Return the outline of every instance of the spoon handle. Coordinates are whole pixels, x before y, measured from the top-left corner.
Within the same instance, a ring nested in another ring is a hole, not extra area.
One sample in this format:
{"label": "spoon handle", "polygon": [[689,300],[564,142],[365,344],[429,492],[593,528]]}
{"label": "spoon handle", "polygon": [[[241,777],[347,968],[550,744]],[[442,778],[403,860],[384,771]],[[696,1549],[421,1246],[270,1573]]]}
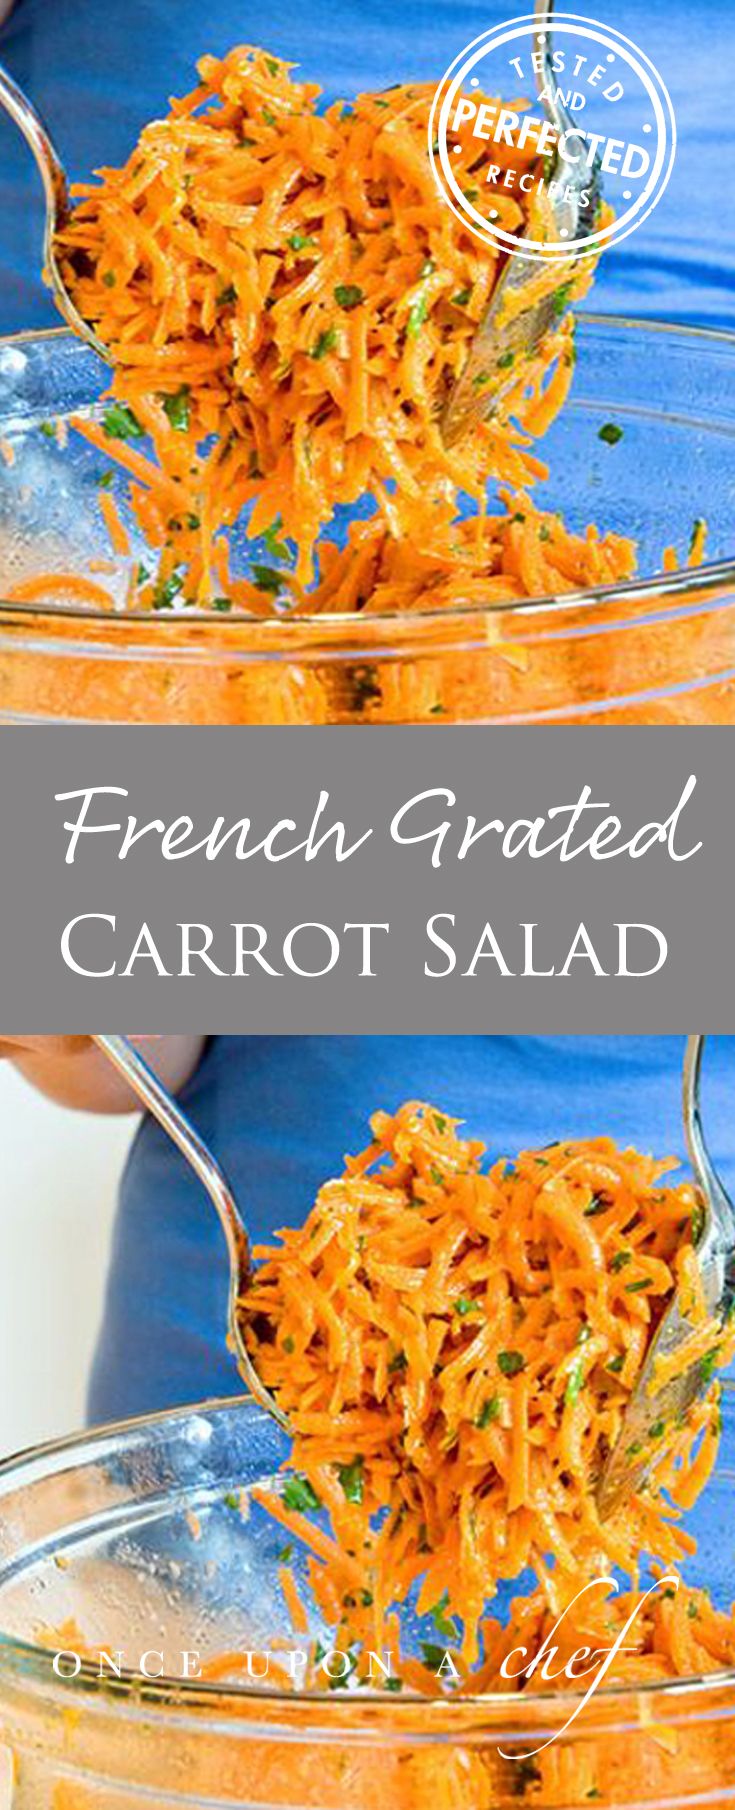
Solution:
{"label": "spoon handle", "polygon": [[226,1239],[232,1266],[244,1280],[250,1268],[248,1238],[230,1187],[218,1163],[181,1108],[126,1037],[119,1035],[95,1035],[93,1040],[179,1149],[207,1191],[218,1214]]}
{"label": "spoon handle", "polygon": [[63,220],[69,210],[68,189],[64,168],[44,123],[33,105],[2,64],[0,64],[0,104],[9,115],[24,137],[35,159],[42,178],[49,214]]}

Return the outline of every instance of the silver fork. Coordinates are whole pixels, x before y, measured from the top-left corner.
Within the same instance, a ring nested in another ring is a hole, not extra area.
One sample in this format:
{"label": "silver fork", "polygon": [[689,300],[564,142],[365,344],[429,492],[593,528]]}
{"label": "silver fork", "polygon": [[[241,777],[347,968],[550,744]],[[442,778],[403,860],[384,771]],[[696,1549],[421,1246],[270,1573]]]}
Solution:
{"label": "silver fork", "polygon": [[[656,1367],[658,1359],[671,1356],[693,1332],[692,1323],[685,1316],[675,1295],[661,1322],[624,1415],[619,1437],[608,1459],[596,1492],[600,1514],[605,1518],[646,1481],[665,1448],[666,1431],[677,1426],[696,1401],[705,1395],[712,1376],[707,1360],[700,1360],[662,1388],[656,1388]],[[701,1067],[705,1036],[696,1034],[687,1039],[683,1072],[682,1105],[685,1135],[695,1181],[701,1197],[702,1221],[697,1252],[707,1311],[724,1324],[735,1302],[735,1211],[710,1158],[702,1126],[700,1100]]]}
{"label": "silver fork", "polygon": [[[442,437],[447,448],[457,443],[475,422],[492,414],[516,380],[524,359],[534,354],[565,306],[565,285],[570,279],[565,267],[558,290],[520,310],[509,323],[502,319],[509,297],[522,298],[523,292],[537,277],[537,262],[518,253],[507,256],[487,311],[474,336],[465,367],[452,390],[441,417]],[[562,192],[550,201],[558,242],[572,241],[592,229],[601,192],[597,167],[583,171],[580,161],[566,162],[557,152],[549,179],[563,182]],[[537,78],[539,93],[548,88],[554,98],[544,98],[545,111],[559,138],[574,125],[566,107],[553,95],[558,86],[552,65],[553,0],[536,0],[534,48],[543,56],[543,67]]]}
{"label": "silver fork", "polygon": [[79,313],[63,280],[56,256],[56,236],[68,220],[71,210],[67,177],[62,161],[38,112],[4,67],[0,63],[0,103],[24,136],[34,157],[42,178],[46,206],[43,249],[44,262],[58,307],[71,329],[108,362],[109,354],[90,326]]}
{"label": "silver fork", "polygon": [[238,1313],[238,1305],[252,1279],[249,1239],[231,1189],[218,1163],[181,1108],[126,1037],[118,1035],[97,1035],[92,1039],[178,1148],[208,1193],[217,1212],[226,1239],[230,1268],[228,1315],[228,1342],[243,1380],[255,1400],[287,1430],[288,1421],[258,1375],[245,1345]]}

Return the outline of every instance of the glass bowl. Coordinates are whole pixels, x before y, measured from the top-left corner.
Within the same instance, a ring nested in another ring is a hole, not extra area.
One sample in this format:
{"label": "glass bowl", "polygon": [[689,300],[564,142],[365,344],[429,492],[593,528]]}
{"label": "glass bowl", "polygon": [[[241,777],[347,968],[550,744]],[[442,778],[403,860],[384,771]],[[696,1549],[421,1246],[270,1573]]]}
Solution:
{"label": "glass bowl", "polygon": [[[349,724],[478,722],[507,723],[735,723],[735,335],[584,315],[578,326],[578,361],[571,398],[542,445],[552,476],[541,489],[546,507],[561,510],[570,529],[581,530],[590,520],[638,540],[640,578],[627,584],[514,605],[377,615],[354,614],[257,621],[241,613],[123,612],[1,601],[21,581],[40,572],[108,567],[105,583],[121,594],[129,566],[112,560],[99,509],[100,454],[63,427],[70,413],[95,407],[109,374],[93,354],[62,331],[0,341],[0,665],[0,721]],[[663,550],[672,544],[685,564],[693,522],[700,516],[709,522],[707,567],[661,576]],[[599,433],[612,420],[624,431],[612,446]]]}
{"label": "glass bowl", "polygon": [[[210,1404],[115,1426],[11,1460],[0,1468],[0,1801],[16,1810],[167,1810],[189,1806],[247,1805],[268,1810],[425,1810],[517,1810],[520,1796],[535,1810],[627,1810],[731,1803],[735,1745],[735,1672],[632,1689],[605,1683],[564,1733],[575,1700],[571,1695],[469,1697],[454,1701],[345,1690],[317,1694],[280,1692],[267,1681],[225,1685],[182,1680],[183,1655],[247,1648],[257,1656],[287,1622],[276,1574],[284,1531],[247,1499],[250,1486],[271,1476],[284,1455],[283,1435],[252,1403],[240,1400]],[[690,1519],[701,1545],[689,1577],[708,1586],[721,1607],[732,1595],[731,1501],[735,1475],[726,1454],[706,1497]],[[121,1677],[101,1679],[92,1660],[72,1680],[60,1681],[39,1631],[56,1629],[51,1648],[74,1650],[72,1619],[88,1642],[121,1657]],[[155,1670],[159,1651],[170,1676],[144,1683],[125,1671],[124,1664]],[[506,1757],[531,1752],[555,1737],[534,1759]]]}

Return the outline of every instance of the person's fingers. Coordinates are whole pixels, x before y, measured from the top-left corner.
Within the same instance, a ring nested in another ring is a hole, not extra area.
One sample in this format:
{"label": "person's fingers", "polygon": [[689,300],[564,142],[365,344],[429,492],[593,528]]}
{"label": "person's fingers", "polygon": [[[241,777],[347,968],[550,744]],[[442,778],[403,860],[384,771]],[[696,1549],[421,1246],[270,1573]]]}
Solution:
{"label": "person's fingers", "polygon": [[90,1039],[86,1035],[66,1036],[59,1036],[48,1034],[25,1035],[17,1034],[0,1035],[0,1059],[13,1059],[28,1054],[56,1059],[60,1057],[70,1057],[80,1053],[88,1046]]}

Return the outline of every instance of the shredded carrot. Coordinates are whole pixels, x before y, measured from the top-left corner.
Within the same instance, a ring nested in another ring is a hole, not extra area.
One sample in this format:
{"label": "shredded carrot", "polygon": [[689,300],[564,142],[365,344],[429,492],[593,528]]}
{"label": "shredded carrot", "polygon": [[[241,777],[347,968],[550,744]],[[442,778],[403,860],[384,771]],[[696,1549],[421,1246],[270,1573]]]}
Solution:
{"label": "shredded carrot", "polygon": [[[570,1599],[585,1581],[616,1565],[634,1581],[642,1553],[676,1566],[690,1543],[668,1498],[690,1505],[715,1461],[719,1420],[717,1383],[683,1423],[651,1430],[661,1451],[650,1480],[604,1522],[597,1513],[595,1487],[659,1321],[682,1276],[691,1291],[698,1198],[693,1185],[661,1180],[672,1167],[603,1139],[554,1145],[482,1171],[483,1144],[458,1135],[458,1122],[428,1106],[407,1103],[394,1116],[375,1114],[371,1146],[322,1189],[304,1227],[279,1233],[280,1243],[256,1250],[261,1264],[240,1309],[245,1336],[260,1373],[289,1419],[294,1438],[290,1464],[301,1473],[309,1502],[329,1512],[330,1535],[286,1495],[261,1498],[283,1524],[310,1543],[309,1578],[316,1605],[349,1645],[375,1644],[382,1616],[414,1593],[419,1615],[438,1602],[463,1625],[455,1643],[466,1667],[478,1663],[481,1619],[499,1581],[532,1567],[549,1608]],[[694,1292],[694,1357],[703,1356],[714,1335]],[[735,1351],[735,1332],[720,1328],[714,1367]],[[356,1601],[354,1553],[371,1606]]]}
{"label": "shredded carrot", "polygon": [[[78,307],[111,353],[115,401],[106,414],[106,451],[131,471],[133,507],[151,543],[180,570],[184,598],[209,604],[221,542],[245,511],[248,535],[285,542],[299,588],[313,583],[318,538],[337,507],[373,494],[389,532],[416,546],[418,521],[434,506],[453,518],[461,491],[482,511],[489,477],[519,487],[546,471],[530,449],[530,434],[545,431],[567,394],[573,363],[571,304],[585,293],[592,279],[593,259],[540,263],[535,288],[560,299],[542,346],[509,371],[493,414],[448,450],[438,425],[441,411],[487,308],[501,264],[491,247],[468,232],[439,198],[426,145],[432,85],[401,85],[317,112],[318,87],[294,80],[290,65],[260,49],[239,46],[222,59],[201,58],[198,87],[145,130],[124,168],[100,170],[98,183],[76,189],[76,209],[58,237],[57,253]],[[477,175],[478,143],[463,126],[454,171],[467,187],[482,179],[481,203],[517,234],[548,202],[528,200],[522,182],[542,167],[530,144],[492,180]],[[144,523],[138,485],[147,491]],[[134,444],[146,437],[151,454]]]}

